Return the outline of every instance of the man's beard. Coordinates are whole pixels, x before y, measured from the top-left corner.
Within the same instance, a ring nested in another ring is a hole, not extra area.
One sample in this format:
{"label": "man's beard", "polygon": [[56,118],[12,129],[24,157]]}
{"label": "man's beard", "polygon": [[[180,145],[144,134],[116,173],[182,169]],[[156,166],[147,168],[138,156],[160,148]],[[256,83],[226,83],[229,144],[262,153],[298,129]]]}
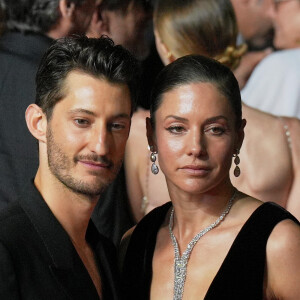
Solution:
{"label": "man's beard", "polygon": [[[51,128],[48,127],[47,132],[47,145],[48,165],[50,170],[55,177],[67,188],[72,191],[76,193],[91,196],[99,196],[115,178],[122,164],[122,161],[118,162],[118,164],[114,164],[104,156],[99,156],[95,154],[85,155],[78,155],[71,159],[64,153],[62,149],[55,141],[52,133]],[[83,180],[77,179],[71,175],[71,170],[73,165],[75,166],[78,162],[78,161],[84,159],[91,161],[98,162],[106,164],[110,170],[110,176],[101,177],[91,170],[89,174],[93,175],[99,179],[92,183],[84,182]]]}

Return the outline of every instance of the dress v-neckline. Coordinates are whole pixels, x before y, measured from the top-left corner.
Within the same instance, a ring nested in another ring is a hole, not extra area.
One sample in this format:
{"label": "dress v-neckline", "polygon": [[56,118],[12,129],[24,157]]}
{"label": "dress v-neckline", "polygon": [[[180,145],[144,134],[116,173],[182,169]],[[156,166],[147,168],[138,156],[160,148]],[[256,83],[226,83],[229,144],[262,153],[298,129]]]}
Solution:
{"label": "dress v-neckline", "polygon": [[[216,285],[217,280],[228,261],[229,261],[235,247],[239,244],[239,240],[248,224],[249,224],[254,217],[267,203],[263,203],[253,211],[250,215],[247,220],[241,228],[232,243],[227,253],[218,270],[209,286],[203,299],[204,300],[208,300],[210,299],[206,297],[209,297],[211,293],[211,290],[213,290],[215,283]],[[163,220],[162,221],[157,227],[155,231],[153,229],[153,234],[152,238],[156,239],[159,230],[162,224]],[[147,258],[151,261],[153,260],[154,252],[155,251],[150,251],[148,253],[150,257]],[[166,210],[166,214],[168,213],[169,209],[171,206],[171,202],[169,202]],[[153,270],[151,267],[151,274],[153,274]],[[155,242],[154,244],[154,248],[153,250],[155,249]]]}

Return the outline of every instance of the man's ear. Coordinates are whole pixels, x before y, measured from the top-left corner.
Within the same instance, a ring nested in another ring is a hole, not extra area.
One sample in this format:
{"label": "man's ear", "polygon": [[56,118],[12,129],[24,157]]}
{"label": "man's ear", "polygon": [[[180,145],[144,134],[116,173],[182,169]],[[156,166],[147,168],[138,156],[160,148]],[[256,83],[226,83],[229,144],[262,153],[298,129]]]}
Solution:
{"label": "man's ear", "polygon": [[109,19],[110,21],[108,10],[102,7],[104,6],[100,4],[97,7],[97,8],[93,14],[88,30],[86,34],[88,37],[93,38],[98,38],[104,35],[110,36],[109,23],[110,25]]}
{"label": "man's ear", "polygon": [[148,144],[151,150],[149,151],[154,152],[158,151],[156,143],[154,129],[151,123],[150,117],[149,119],[147,116],[146,121],[147,136]]}
{"label": "man's ear", "polygon": [[26,110],[25,115],[27,126],[32,135],[39,141],[46,143],[47,120],[46,116],[38,105],[34,104],[30,104]]}
{"label": "man's ear", "polygon": [[59,3],[59,9],[61,14],[63,18],[70,18],[72,17],[75,10],[75,3],[68,0],[60,0]]}

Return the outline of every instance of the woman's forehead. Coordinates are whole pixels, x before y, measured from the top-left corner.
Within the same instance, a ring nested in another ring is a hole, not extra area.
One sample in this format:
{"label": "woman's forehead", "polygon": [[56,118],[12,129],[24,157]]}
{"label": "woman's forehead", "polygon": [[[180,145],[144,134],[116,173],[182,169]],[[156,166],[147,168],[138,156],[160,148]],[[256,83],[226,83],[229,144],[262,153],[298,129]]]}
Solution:
{"label": "woman's forehead", "polygon": [[198,82],[196,83],[191,83],[178,86],[164,93],[162,96],[160,107],[158,109],[159,114],[179,114],[183,115],[192,113],[211,114],[217,113],[228,114],[226,115],[233,113],[231,106],[229,102],[226,98],[218,89],[215,84],[209,83]]}

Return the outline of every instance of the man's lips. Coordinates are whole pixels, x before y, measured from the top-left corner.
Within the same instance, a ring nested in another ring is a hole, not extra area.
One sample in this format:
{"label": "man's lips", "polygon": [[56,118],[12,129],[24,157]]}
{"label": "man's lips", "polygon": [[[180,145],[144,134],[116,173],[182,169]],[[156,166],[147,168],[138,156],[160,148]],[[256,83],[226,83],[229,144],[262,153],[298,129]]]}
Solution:
{"label": "man's lips", "polygon": [[83,160],[79,160],[79,162],[87,167],[88,167],[92,169],[107,169],[111,167],[111,164],[105,163],[103,163],[92,161]]}

